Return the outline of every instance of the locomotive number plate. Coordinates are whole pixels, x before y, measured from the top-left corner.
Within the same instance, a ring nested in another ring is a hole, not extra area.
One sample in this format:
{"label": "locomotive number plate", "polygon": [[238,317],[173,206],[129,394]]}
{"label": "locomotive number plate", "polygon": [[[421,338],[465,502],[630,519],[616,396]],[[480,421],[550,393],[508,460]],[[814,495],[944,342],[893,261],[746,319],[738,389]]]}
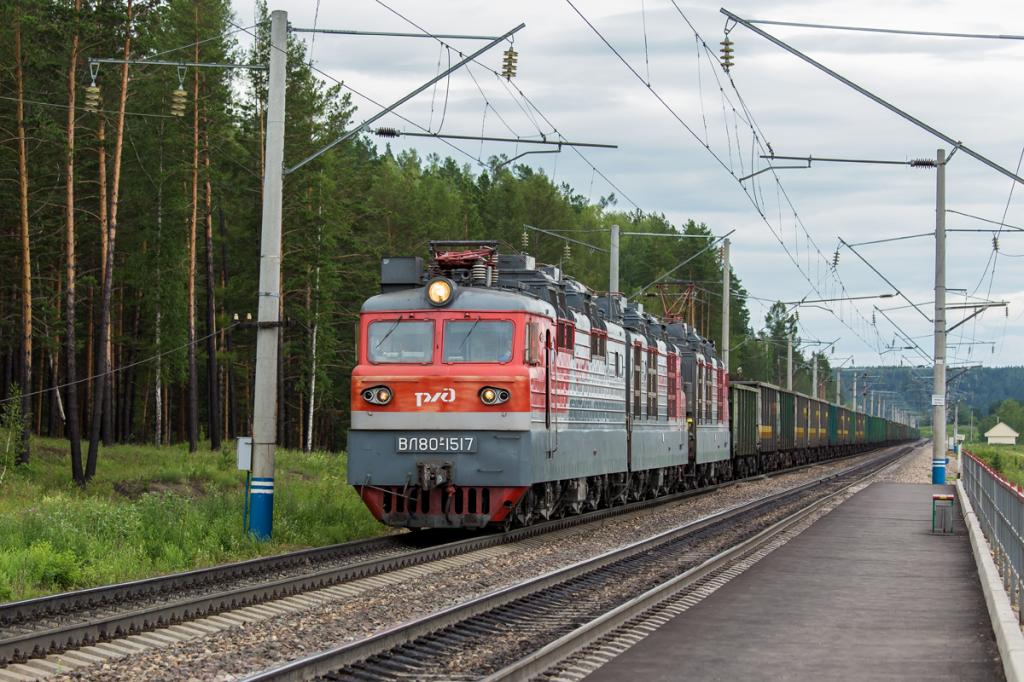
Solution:
{"label": "locomotive number plate", "polygon": [[443,454],[476,453],[477,438],[468,436],[397,436],[396,441],[396,452],[401,453],[434,453]]}

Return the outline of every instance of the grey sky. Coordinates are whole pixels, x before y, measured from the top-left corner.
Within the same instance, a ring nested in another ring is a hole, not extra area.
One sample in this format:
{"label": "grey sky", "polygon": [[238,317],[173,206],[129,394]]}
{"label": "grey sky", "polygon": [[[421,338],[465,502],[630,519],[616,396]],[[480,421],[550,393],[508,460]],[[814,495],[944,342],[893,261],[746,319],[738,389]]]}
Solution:
{"label": "grey sky", "polygon": [[[528,25],[514,40],[521,61],[516,83],[567,139],[619,144],[619,150],[583,150],[586,157],[644,211],[663,212],[677,224],[694,217],[719,233],[735,228],[732,260],[748,291],[766,299],[818,298],[732,177],[633,76],[563,0],[526,0],[516,3],[388,0],[389,5],[431,32],[500,34],[522,21]],[[763,28],[1013,171],[1017,166],[1024,138],[1019,122],[1024,100],[1020,79],[1024,41],[987,41],[848,33],[767,26]],[[776,154],[896,159],[933,156],[941,142],[743,28],[734,28],[736,86]],[[668,0],[619,1],[573,0],[577,6],[645,78],[649,65],[651,85],[703,139],[706,121],[710,147],[741,175],[738,145],[749,173],[751,138],[745,123],[726,106],[727,136],[718,86],[705,54],[698,60],[694,34]],[[821,163],[808,170],[779,170],[781,183],[818,248],[830,261],[839,236],[851,242],[934,230],[934,170]],[[919,1],[789,2],[741,0],[724,5],[742,17],[940,31],[1024,34],[1024,7],[1018,1],[952,2]],[[437,72],[440,46],[431,40],[318,35],[312,56],[318,67],[378,101],[390,103]],[[982,362],[987,365],[1024,364],[1024,258],[998,256],[990,296],[1011,301],[1008,318],[999,309],[960,327],[949,341],[997,341],[994,353],[986,346],[951,348],[951,362]],[[537,115],[529,116],[495,76],[476,66],[471,71],[494,109],[486,112],[482,95],[465,69],[450,79],[443,131],[464,134],[526,135],[552,131]],[[839,339],[836,356],[855,355],[856,364],[924,362],[910,350],[879,354],[870,324],[872,300],[832,305],[853,331],[824,309],[801,307],[802,334],[808,338]],[[947,207],[999,221],[1010,197],[1011,181],[959,152],[947,168]],[[924,238],[858,249],[931,315],[933,239]],[[763,173],[758,195],[771,224],[823,294],[836,295],[838,285],[801,231],[783,199],[781,222],[773,177]],[[990,280],[981,276],[992,253],[991,233],[950,233],[947,286],[986,296]],[[319,27],[406,31],[416,30],[373,0],[319,1]],[[614,190],[575,154],[567,152],[525,158],[593,200]],[[842,251],[837,272],[850,295],[882,293],[888,288],[847,250]],[[713,49],[722,40],[724,21],[717,2],[678,5]],[[406,138],[421,153],[451,154],[461,162],[517,151],[510,145],[463,143],[464,156],[438,141]],[[424,126],[440,124],[445,87],[409,102],[400,113]],[[895,310],[888,314],[931,353],[931,324],[913,310]],[[287,10],[293,26],[312,27],[317,0],[270,5]],[[1024,227],[1024,186],[1015,191],[1006,214],[1006,223]],[[1000,251],[1024,256],[1024,232],[1003,232]],[[252,24],[252,0],[233,0],[240,21]],[[985,228],[987,224],[950,214],[948,228]],[[378,110],[371,103],[354,96],[358,120]],[[878,314],[877,330],[887,343],[893,342],[894,329]],[[761,324],[767,303],[749,301],[754,324]],[[480,60],[499,69],[500,48]],[[396,117],[381,122],[402,129],[414,129]],[[904,305],[897,298],[876,302],[883,308]],[[457,46],[468,51],[480,43],[459,41]],[[964,302],[964,293],[950,292],[951,302]],[[732,104],[737,96],[722,78]],[[620,194],[618,208],[633,208]]]}

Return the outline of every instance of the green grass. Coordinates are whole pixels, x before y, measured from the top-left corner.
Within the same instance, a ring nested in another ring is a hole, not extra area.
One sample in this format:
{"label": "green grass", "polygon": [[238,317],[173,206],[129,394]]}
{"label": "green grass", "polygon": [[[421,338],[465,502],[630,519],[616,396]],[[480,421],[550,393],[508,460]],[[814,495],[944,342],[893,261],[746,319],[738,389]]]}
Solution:
{"label": "green grass", "polygon": [[965,449],[981,459],[994,469],[1000,472],[1002,476],[1015,485],[1024,485],[1024,445],[990,445],[983,443],[970,443],[965,445]]}
{"label": "green grass", "polygon": [[189,455],[184,447],[124,445],[101,448],[96,477],[83,490],[71,482],[67,442],[54,439],[34,439],[32,460],[28,465],[8,468],[0,486],[0,602],[149,576],[375,535],[384,532],[345,480],[346,455],[277,450],[274,540],[260,544],[242,530],[244,472],[236,471],[233,449],[216,452],[205,450]]}

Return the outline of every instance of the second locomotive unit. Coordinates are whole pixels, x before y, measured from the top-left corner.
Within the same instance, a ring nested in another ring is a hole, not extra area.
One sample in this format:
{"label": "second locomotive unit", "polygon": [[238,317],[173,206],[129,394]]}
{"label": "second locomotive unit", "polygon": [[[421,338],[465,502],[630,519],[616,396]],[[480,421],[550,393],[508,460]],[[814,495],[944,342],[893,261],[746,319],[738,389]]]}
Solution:
{"label": "second locomotive unit", "polygon": [[[416,256],[382,260],[380,294],[365,301],[360,315],[358,364],[352,372],[352,418],[348,441],[348,476],[373,514],[386,524],[416,528],[524,525],[561,514],[576,513],[849,452],[869,444],[910,438],[908,427],[882,424],[882,435],[866,433],[869,417],[762,384],[734,385],[731,400],[728,376],[711,343],[684,323],[661,321],[618,294],[597,295],[553,266],[538,266],[528,254],[499,255],[496,242],[431,242],[429,264]],[[742,418],[730,421],[730,403],[734,403]]]}

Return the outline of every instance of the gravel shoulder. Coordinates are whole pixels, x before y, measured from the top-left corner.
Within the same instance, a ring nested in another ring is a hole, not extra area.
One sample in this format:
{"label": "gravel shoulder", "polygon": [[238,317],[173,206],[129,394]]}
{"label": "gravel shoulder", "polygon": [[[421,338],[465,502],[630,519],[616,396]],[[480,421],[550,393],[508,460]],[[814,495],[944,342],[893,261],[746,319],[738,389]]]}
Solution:
{"label": "gravel shoulder", "polygon": [[[904,462],[886,474],[878,478],[879,481],[899,483],[905,483],[932,484],[932,450],[929,442],[919,447],[916,451],[906,458]],[[950,455],[946,475],[948,482],[955,482],[957,475],[956,458]]]}
{"label": "gravel shoulder", "polygon": [[[678,525],[797,486],[862,460],[861,456],[760,480],[747,482],[653,509],[572,528],[514,545],[515,551],[483,553],[478,560],[469,555],[453,568],[440,567],[429,572],[410,570],[407,578],[374,587],[373,578],[355,582],[368,584],[350,596],[336,590],[320,595],[324,601],[305,610],[232,627],[216,633],[74,671],[56,679],[69,680],[235,680],[262,669],[339,644],[365,638],[384,629],[673,528]],[[918,476],[918,461],[927,456],[930,483],[930,450],[924,447],[890,475],[895,477],[906,467],[908,476]]]}

